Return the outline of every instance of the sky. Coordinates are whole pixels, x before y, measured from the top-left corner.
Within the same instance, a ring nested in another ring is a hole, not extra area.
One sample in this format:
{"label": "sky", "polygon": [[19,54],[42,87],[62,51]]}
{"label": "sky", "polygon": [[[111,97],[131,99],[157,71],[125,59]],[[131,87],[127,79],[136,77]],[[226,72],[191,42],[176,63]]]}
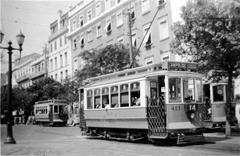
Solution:
{"label": "sky", "polygon": [[[61,9],[64,13],[68,11],[70,7],[75,5],[80,1],[76,0],[69,1],[65,0],[34,0],[0,0],[0,29],[4,34],[4,40],[0,46],[7,46],[7,43],[10,39],[13,43],[13,47],[17,48],[19,47],[16,41],[16,35],[21,31],[25,36],[25,40],[23,46],[22,57],[32,53],[37,53],[42,54],[43,48],[45,44],[48,40],[50,33],[50,23],[54,21],[58,18],[58,11]],[[4,56],[1,61],[1,72],[6,72],[6,64],[8,64],[8,56],[6,51],[0,50],[2,56],[3,54]],[[13,59],[17,59],[19,56],[19,51],[14,51],[13,55]]]}

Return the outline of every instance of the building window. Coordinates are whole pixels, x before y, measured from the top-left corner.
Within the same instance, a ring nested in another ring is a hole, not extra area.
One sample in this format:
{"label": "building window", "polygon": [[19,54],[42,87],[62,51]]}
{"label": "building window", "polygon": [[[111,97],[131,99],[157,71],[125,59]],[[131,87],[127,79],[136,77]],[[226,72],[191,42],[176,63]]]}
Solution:
{"label": "building window", "polygon": [[145,58],[145,65],[148,65],[153,64],[153,56]]}
{"label": "building window", "polygon": [[84,23],[83,20],[83,16],[80,16],[79,19],[79,23],[80,27],[82,27]]}
{"label": "building window", "polygon": [[53,47],[51,43],[50,45],[50,52],[54,51],[53,50]]}
{"label": "building window", "polygon": [[118,14],[117,12],[117,19],[116,26],[118,27],[122,25],[123,25],[123,15],[121,10]]}
{"label": "building window", "polygon": [[57,65],[57,57],[55,57],[55,68],[56,70],[58,66]]}
{"label": "building window", "polygon": [[60,72],[60,81],[63,81],[63,72]]}
{"label": "building window", "polygon": [[60,56],[60,67],[64,66],[63,65],[63,58],[61,54]]}
{"label": "building window", "polygon": [[68,63],[67,53],[66,51],[64,55],[65,57],[65,67]]}
{"label": "building window", "polygon": [[112,29],[111,23],[111,19],[109,18],[106,23],[106,33],[109,35],[111,33]]}
{"label": "building window", "polygon": [[62,38],[60,38],[60,47],[62,47]]}
{"label": "building window", "polygon": [[124,40],[124,36],[122,36],[117,39],[118,43],[123,44]]}
{"label": "building window", "polygon": [[76,20],[73,20],[72,23],[72,29],[71,29],[73,32],[76,28]]}
{"label": "building window", "polygon": [[133,33],[132,36],[132,46],[136,48],[137,48],[137,42],[136,33]]}
{"label": "building window", "polygon": [[87,20],[88,22],[92,20],[92,10],[89,10],[87,13]]}
{"label": "building window", "polygon": [[80,40],[80,44],[81,48],[83,48],[85,43],[84,44],[84,40],[83,36]]}
{"label": "building window", "polygon": [[75,38],[73,41],[73,48],[76,49],[77,47],[77,40]]}
{"label": "building window", "polygon": [[150,29],[148,24],[144,29],[144,33],[145,39],[144,37],[145,48],[147,49],[151,48],[152,42],[151,34],[151,30],[148,29]]}
{"label": "building window", "polygon": [[168,24],[167,20],[161,20],[159,23],[159,28],[160,36],[160,40],[161,40],[165,39],[169,37],[169,33]]}
{"label": "building window", "polygon": [[65,78],[69,77],[68,76],[68,70],[65,70]]}
{"label": "building window", "polygon": [[53,69],[53,60],[51,58],[50,63],[50,68],[52,72]]}
{"label": "building window", "polygon": [[132,7],[130,9],[130,15],[131,21],[134,21],[136,18],[135,9],[136,8]]}
{"label": "building window", "polygon": [[57,42],[55,40],[54,45],[54,50],[58,49],[57,48]]}
{"label": "building window", "polygon": [[68,37],[64,36],[64,43],[67,44],[67,38]]}
{"label": "building window", "polygon": [[73,64],[74,70],[75,73],[77,70],[77,59],[74,60],[74,66]]}
{"label": "building window", "polygon": [[91,42],[92,40],[92,30],[90,28],[87,32],[87,38],[88,42]]}
{"label": "building window", "polygon": [[123,0],[117,0],[117,3],[119,3]]}
{"label": "building window", "polygon": [[169,56],[166,56],[161,59],[164,61],[168,61],[169,60]]}
{"label": "building window", "polygon": [[101,3],[97,3],[96,8],[96,16],[99,16],[101,13]]}
{"label": "building window", "polygon": [[57,78],[57,74],[55,74],[55,80],[57,80],[58,76]]}
{"label": "building window", "polygon": [[111,8],[111,0],[105,0],[105,10],[107,10]]}
{"label": "building window", "polygon": [[142,14],[144,14],[150,11],[150,4],[149,0],[141,0],[142,8]]}
{"label": "building window", "polygon": [[102,29],[101,24],[98,24],[96,28],[96,33],[97,37],[103,36],[102,35]]}

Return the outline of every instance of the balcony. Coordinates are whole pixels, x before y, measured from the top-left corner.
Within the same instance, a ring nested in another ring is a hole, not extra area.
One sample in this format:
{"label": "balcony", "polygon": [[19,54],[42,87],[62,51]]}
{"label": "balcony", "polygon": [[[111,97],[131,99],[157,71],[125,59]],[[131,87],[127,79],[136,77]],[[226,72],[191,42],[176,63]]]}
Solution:
{"label": "balcony", "polygon": [[48,39],[49,41],[50,42],[55,39],[57,38],[68,31],[68,29],[69,28],[65,27],[59,30],[53,34],[50,35]]}
{"label": "balcony", "polygon": [[28,74],[24,75],[16,79],[16,82],[19,83],[25,80],[27,80],[31,77],[29,76],[31,75]]}
{"label": "balcony", "polygon": [[46,72],[45,70],[42,70],[31,74],[30,79],[34,79],[41,76],[44,76]]}

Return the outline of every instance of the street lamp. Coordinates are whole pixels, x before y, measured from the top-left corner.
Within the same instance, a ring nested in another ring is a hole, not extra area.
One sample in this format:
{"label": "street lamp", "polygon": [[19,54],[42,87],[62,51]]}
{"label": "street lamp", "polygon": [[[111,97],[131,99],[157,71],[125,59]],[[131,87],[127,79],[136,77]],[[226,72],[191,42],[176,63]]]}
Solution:
{"label": "street lamp", "polygon": [[[12,93],[12,51],[15,50],[19,50],[21,54],[22,48],[22,47],[24,40],[25,36],[20,32],[21,33],[16,36],[19,47],[19,49],[18,48],[14,48],[12,47],[12,43],[10,40],[8,43],[8,47],[1,47],[0,45],[0,49],[6,49],[8,50],[9,58],[9,63],[8,80],[8,100],[7,98],[8,104],[7,127],[7,138],[6,138],[4,143],[7,144],[15,144],[16,142],[14,138],[13,139],[12,128],[13,119],[12,114],[12,97],[11,99]],[[0,33],[0,43],[2,43],[2,42],[4,35],[1,30]]]}

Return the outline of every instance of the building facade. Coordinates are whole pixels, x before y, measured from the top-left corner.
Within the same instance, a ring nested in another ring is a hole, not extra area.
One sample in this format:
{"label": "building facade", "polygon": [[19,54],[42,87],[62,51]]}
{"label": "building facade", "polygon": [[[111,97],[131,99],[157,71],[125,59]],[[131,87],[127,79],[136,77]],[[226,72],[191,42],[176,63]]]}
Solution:
{"label": "building facade", "polygon": [[140,50],[140,56],[138,59],[140,65],[145,65],[158,62],[165,60],[175,60],[179,59],[170,50],[170,42],[172,41],[173,35],[171,27],[175,19],[177,19],[180,13],[180,7],[184,4],[182,0],[181,5],[175,3],[179,3],[172,0],[89,0],[91,1],[83,0],[69,11],[69,28],[68,37],[71,42],[73,68],[73,72],[77,71],[84,65],[79,55],[83,50],[88,50],[102,48],[110,44],[119,43],[129,46],[130,40],[130,28],[129,23],[131,26],[131,34],[132,46]]}
{"label": "building facade", "polygon": [[35,53],[28,55],[20,58],[20,59],[15,60],[15,61],[13,65],[13,77],[12,75],[13,86],[16,85],[18,85],[24,88],[26,88],[32,85],[31,77],[32,71],[31,63],[35,60],[39,58],[42,55]]}
{"label": "building facade", "polygon": [[48,61],[46,54],[41,55],[38,59],[37,59],[33,61],[30,63],[31,71],[30,77],[31,83],[32,84],[42,79],[47,76],[47,59]]}
{"label": "building facade", "polygon": [[63,15],[61,11],[59,11],[59,15],[58,19],[50,24],[51,34],[49,37],[48,42],[49,47],[48,62],[48,77],[50,77],[57,81],[61,82],[62,81],[67,77],[71,78],[72,72],[71,54],[70,43],[67,38],[66,35],[68,32],[68,13],[64,14]]}

